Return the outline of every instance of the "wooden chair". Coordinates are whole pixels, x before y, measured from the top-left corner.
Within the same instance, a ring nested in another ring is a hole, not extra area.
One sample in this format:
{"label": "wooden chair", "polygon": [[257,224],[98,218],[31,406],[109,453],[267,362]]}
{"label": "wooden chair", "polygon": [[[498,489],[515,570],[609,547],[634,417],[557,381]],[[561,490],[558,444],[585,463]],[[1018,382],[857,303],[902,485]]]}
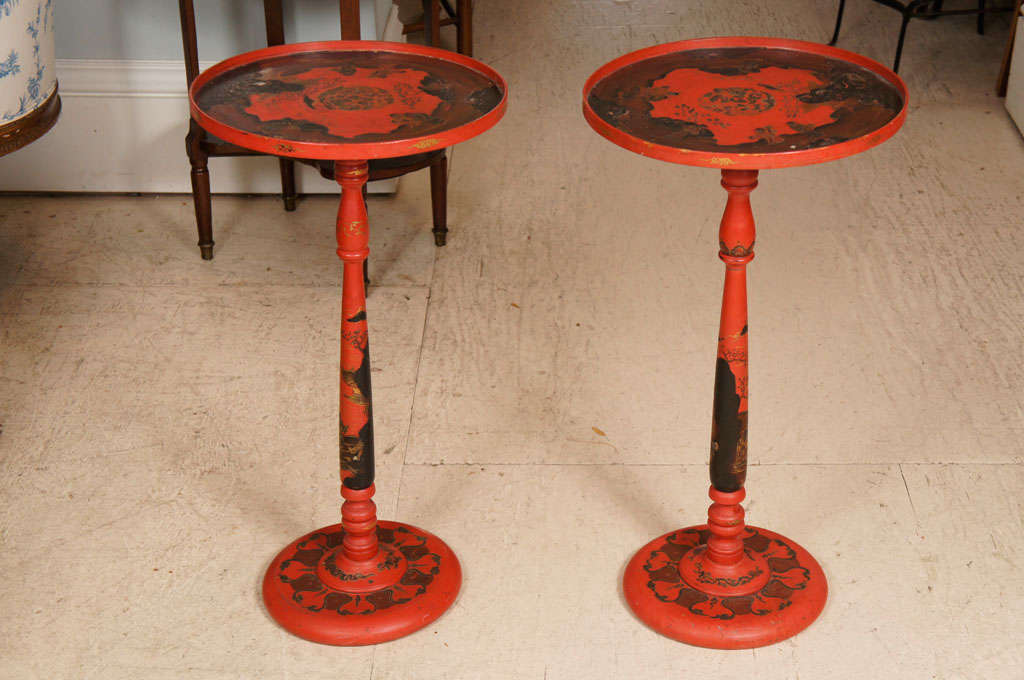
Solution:
{"label": "wooden chair", "polygon": [[[450,25],[455,25],[457,33],[457,51],[467,56],[472,56],[472,0],[456,0],[456,8],[452,6],[450,0],[422,0],[423,12],[423,17],[420,22],[409,24],[403,27],[403,34],[407,34],[422,31],[426,33],[426,43],[436,46],[440,44],[440,27]],[[448,16],[444,18],[440,17],[442,6]]]}
{"label": "wooden chair", "polygon": [[[186,149],[191,166],[191,178],[201,257],[209,261],[213,256],[211,201],[208,161],[209,157],[240,156],[256,156],[262,154],[230,144],[209,135],[194,120],[190,120],[189,132],[186,137]],[[433,232],[436,246],[443,246],[446,242],[447,159],[445,149],[397,158],[369,161],[369,177],[371,181],[393,178],[424,168],[430,168]],[[198,44],[193,0],[179,0],[179,6],[187,81],[190,86],[199,73]],[[264,0],[267,45],[277,45],[285,43],[282,0]],[[360,40],[359,15],[359,0],[340,0],[341,39]],[[284,210],[295,211],[297,199],[293,159],[279,158]],[[324,178],[333,179],[333,163],[304,159],[302,162],[316,167]],[[462,15],[466,28],[461,28],[459,44],[470,37],[468,26],[469,13]],[[440,38],[437,31],[431,31],[430,35]],[[436,46],[440,41],[431,41]]]}

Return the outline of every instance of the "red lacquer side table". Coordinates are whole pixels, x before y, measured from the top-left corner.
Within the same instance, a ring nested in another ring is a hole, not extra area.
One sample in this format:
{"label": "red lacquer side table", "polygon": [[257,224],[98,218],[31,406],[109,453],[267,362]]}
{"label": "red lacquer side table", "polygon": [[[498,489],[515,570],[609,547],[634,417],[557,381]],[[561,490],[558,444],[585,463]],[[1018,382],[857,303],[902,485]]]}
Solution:
{"label": "red lacquer side table", "polygon": [[243,147],[280,156],[333,160],[342,194],[336,227],[338,254],[343,263],[339,432],[342,509],[340,522],[300,537],[281,551],[268,568],[263,583],[263,599],[271,615],[288,631],[312,641],[340,645],[372,644],[394,639],[418,630],[438,618],[453,603],[462,581],[458,558],[440,538],[411,525],[377,520],[374,502],[374,461],[370,365],[363,264],[369,254],[367,213],[362,193],[369,159],[403,156],[452,145],[484,132],[498,122],[506,108],[506,84],[498,74],[478,61],[449,51],[390,42],[336,41],[276,46],[226,59],[200,75],[189,89],[192,115],[211,134]]}
{"label": "red lacquer side table", "polygon": [[605,138],[636,153],[675,163],[719,168],[728,197],[719,232],[719,256],[726,268],[717,353],[710,453],[711,500],[707,523],[663,534],[640,549],[626,567],[623,584],[625,597],[636,615],[654,630],[680,641],[705,647],[733,649],[763,646],[791,637],[812,623],[824,607],[828,591],[824,573],[813,557],[795,542],[770,530],[745,525],[742,505],[747,464],[748,334],[745,267],[754,257],[755,226],[748,195],[757,186],[758,170],[819,163],[861,152],[890,138],[904,122],[907,98],[905,85],[892,71],[857,54],[813,43],[768,38],[734,37],[691,40],[651,47],[620,57],[594,72],[583,89],[583,112],[590,125]]}

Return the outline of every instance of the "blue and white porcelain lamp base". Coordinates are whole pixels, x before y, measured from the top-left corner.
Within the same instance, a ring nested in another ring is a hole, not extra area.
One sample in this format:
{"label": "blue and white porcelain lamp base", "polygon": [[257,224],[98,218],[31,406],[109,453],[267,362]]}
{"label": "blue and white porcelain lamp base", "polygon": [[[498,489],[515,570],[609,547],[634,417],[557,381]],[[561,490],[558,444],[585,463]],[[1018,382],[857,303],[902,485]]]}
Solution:
{"label": "blue and white porcelain lamp base", "polygon": [[53,0],[0,0],[0,157],[36,140],[55,124],[60,111],[55,65]]}

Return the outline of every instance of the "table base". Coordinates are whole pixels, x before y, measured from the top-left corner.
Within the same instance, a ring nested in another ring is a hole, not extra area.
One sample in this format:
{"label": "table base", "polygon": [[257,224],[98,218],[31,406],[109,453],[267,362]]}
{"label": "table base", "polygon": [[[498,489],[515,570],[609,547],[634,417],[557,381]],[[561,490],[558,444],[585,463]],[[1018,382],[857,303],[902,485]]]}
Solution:
{"label": "table base", "polygon": [[733,579],[721,579],[694,569],[691,552],[705,550],[711,533],[707,524],[677,530],[659,537],[641,548],[630,561],[625,571],[623,583],[625,597],[633,612],[652,629],[668,637],[697,646],[722,649],[743,649],[769,645],[795,635],[811,624],[823,609],[827,596],[826,578],[817,561],[798,544],[776,533],[757,527],[745,526],[743,537],[743,551],[754,564],[767,566],[768,574],[760,573],[762,567],[756,567],[750,574]]}
{"label": "table base", "polygon": [[375,529],[381,550],[371,559],[361,562],[347,561],[342,547],[346,532],[341,523],[324,527],[299,538],[281,551],[268,568],[263,583],[263,598],[269,612],[280,625],[297,636],[319,643],[350,646],[374,644],[399,638],[420,629],[440,617],[454,601],[461,585],[461,569],[458,559],[441,539],[415,526],[380,520]]}

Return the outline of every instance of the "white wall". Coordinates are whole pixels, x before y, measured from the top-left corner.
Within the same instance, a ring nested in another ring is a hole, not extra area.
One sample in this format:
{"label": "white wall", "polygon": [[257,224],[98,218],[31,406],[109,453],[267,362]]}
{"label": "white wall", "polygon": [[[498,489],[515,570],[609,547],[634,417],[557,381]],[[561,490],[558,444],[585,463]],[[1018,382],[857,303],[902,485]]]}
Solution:
{"label": "white wall", "polygon": [[[160,60],[181,59],[182,53],[177,0],[55,0],[57,28],[57,59],[105,59]],[[218,61],[231,55],[266,46],[262,0],[194,0],[199,28],[200,59]],[[284,0],[286,36],[289,42],[339,39],[338,0]],[[361,0],[361,32],[365,39],[379,34],[377,27],[382,31],[390,0]]]}
{"label": "white wall", "polygon": [[[177,5],[176,0],[56,0],[57,70],[63,110],[57,125],[41,139],[0,159],[0,191],[190,192],[189,166],[184,148],[188,111]],[[205,66],[232,54],[265,46],[262,4],[259,0],[195,0],[199,24],[200,58]],[[211,185],[216,193],[275,193],[280,191],[278,163],[271,157],[210,159]],[[290,42],[339,38],[338,0],[285,0],[286,36]],[[304,193],[338,193],[337,184],[322,179],[314,169],[300,165],[297,174],[298,190]],[[392,7],[391,0],[362,0],[362,35],[367,38],[379,35],[375,27],[378,11],[386,18]],[[370,191],[393,191],[394,181],[371,184]],[[401,39],[399,26],[393,25],[385,39]]]}

